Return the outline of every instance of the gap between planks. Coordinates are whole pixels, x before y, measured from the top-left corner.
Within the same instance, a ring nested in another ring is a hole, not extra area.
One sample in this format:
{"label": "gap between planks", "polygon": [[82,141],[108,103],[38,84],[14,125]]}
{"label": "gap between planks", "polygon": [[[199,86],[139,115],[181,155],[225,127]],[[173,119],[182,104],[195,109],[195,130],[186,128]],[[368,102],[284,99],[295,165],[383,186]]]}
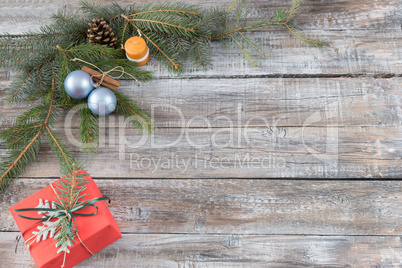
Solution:
{"label": "gap between planks", "polygon": [[[200,235],[223,236],[231,236],[229,235],[256,237],[262,236],[271,237],[279,237],[284,236],[291,237],[295,236],[310,237],[394,237],[398,238],[402,235],[396,235],[386,234],[380,235],[378,234],[368,235],[338,234],[310,234],[299,233],[301,234],[296,233],[292,234],[284,233],[269,234],[247,233],[248,234],[232,232],[224,233],[215,233],[211,232],[205,233],[206,232],[198,233],[191,233],[169,232],[154,232],[150,233],[134,232],[121,232],[122,235],[172,235],[189,236],[193,237],[195,235]],[[5,233],[10,234],[14,233],[18,235],[20,234],[20,231],[15,231],[1,230],[0,233]]]}
{"label": "gap between planks", "polygon": [[[339,237],[303,236],[281,236],[213,235],[204,234],[182,235],[158,234],[130,235],[126,234],[119,240],[81,263],[76,267],[132,267],[133,263],[140,267],[302,267],[394,267],[400,265],[400,239],[396,237],[352,237],[344,236]],[[19,244],[17,254],[7,254],[14,251],[16,241],[12,234],[0,233],[1,238],[0,247],[5,250],[0,251],[0,257],[7,266],[20,267],[34,266],[32,259],[28,254],[24,254],[24,243]]]}
{"label": "gap between planks", "polygon": [[[377,182],[398,181],[402,181],[402,177],[388,178],[381,179],[377,178],[350,178],[344,177],[336,178],[338,177],[330,178],[304,178],[298,179],[294,177],[255,177],[235,178],[215,178],[211,177],[201,178],[188,177],[170,178],[161,178],[139,177],[100,177],[90,176],[95,180],[115,180],[113,181],[121,180],[150,180],[148,181],[156,180],[160,181],[183,180],[224,180],[251,180],[284,181],[296,181],[294,180],[305,182],[315,182],[319,181],[324,182],[336,181],[355,182],[361,182],[359,181],[368,182]],[[23,179],[35,179],[39,180],[43,179],[56,180],[61,177],[47,176],[40,176],[42,177],[25,175],[23,178],[19,178],[16,180]]]}
{"label": "gap between planks", "polygon": [[[274,74],[268,74],[260,75],[262,74],[250,75],[189,75],[185,73],[183,75],[177,76],[165,76],[163,75],[154,77],[152,81],[165,80],[183,80],[212,79],[244,79],[273,78],[287,79],[290,78],[304,79],[327,78],[365,78],[386,79],[397,78],[402,77],[402,73],[342,73],[324,74],[326,73],[318,74],[280,74],[282,73]],[[0,81],[10,81],[10,71],[3,69],[4,75],[0,75]],[[123,78],[118,81],[131,81],[133,80]],[[2,76],[9,77],[6,79],[2,79]]]}

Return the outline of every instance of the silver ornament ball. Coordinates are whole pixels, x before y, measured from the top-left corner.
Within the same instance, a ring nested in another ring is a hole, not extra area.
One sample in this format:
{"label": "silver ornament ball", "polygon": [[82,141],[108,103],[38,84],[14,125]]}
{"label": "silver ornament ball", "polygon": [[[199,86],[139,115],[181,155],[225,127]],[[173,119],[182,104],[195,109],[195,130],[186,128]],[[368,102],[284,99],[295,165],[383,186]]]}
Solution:
{"label": "silver ornament ball", "polygon": [[76,99],[82,99],[87,97],[94,88],[93,82],[91,76],[87,73],[83,71],[79,70],[77,70],[68,74],[64,82],[64,87],[68,95]]}
{"label": "silver ornament ball", "polygon": [[107,115],[111,113],[115,110],[117,104],[117,100],[115,95],[112,90],[109,89],[104,87],[100,87],[93,90],[90,94],[88,98],[88,106],[89,108],[94,114],[104,116],[102,115]]}

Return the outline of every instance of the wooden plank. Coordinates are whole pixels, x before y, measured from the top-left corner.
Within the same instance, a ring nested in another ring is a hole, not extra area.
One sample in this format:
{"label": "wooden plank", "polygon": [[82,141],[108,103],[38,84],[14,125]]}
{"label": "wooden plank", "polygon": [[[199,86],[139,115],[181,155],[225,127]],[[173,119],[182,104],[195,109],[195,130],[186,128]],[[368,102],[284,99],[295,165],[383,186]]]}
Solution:
{"label": "wooden plank", "polygon": [[[81,159],[86,159],[92,168],[91,172],[97,176],[117,176],[113,171],[116,162],[109,160],[114,158],[121,167],[117,177],[196,177],[200,178],[241,177],[303,177],[308,178],[331,177],[401,177],[401,131],[400,124],[402,120],[400,87],[401,78],[384,79],[362,78],[270,79],[252,78],[246,79],[162,79],[137,87],[126,81],[122,91],[139,101],[139,105],[152,113],[157,127],[156,136],[143,138],[148,140],[141,148],[127,148],[121,140],[131,143],[143,137],[136,131],[126,127],[127,121],[113,115],[102,119],[102,147],[98,155],[84,155],[75,147],[73,153]],[[39,164],[28,172],[26,176],[57,176],[59,168],[52,152],[45,145],[39,157]],[[0,97],[2,103],[0,124],[2,128],[12,125],[17,115],[27,108],[25,104],[10,107],[6,103],[6,95],[3,90]],[[145,168],[134,168],[138,159],[147,165],[147,160],[175,161],[175,157],[191,166],[163,169],[153,164]],[[77,122],[65,113],[56,128],[61,136],[65,137],[70,131],[77,137]],[[255,168],[241,164],[246,157],[249,164],[252,158],[262,159],[270,157],[280,161],[279,166]],[[224,169],[214,168],[220,158],[228,161]],[[176,142],[171,148],[160,149],[160,145]],[[3,142],[0,155],[7,155]],[[311,153],[311,149],[318,151],[318,156]],[[332,141],[330,135],[337,135],[336,140]],[[4,76],[4,84],[8,83],[8,78]],[[153,141],[157,148],[151,148]],[[105,165],[112,170],[105,171]]]}
{"label": "wooden plank", "polygon": [[[394,31],[374,30],[338,31],[311,30],[305,32],[313,36],[319,36],[325,38],[331,45],[322,50],[306,46],[293,38],[288,33],[281,31],[275,31],[263,33],[259,32],[252,34],[263,46],[267,56],[256,55],[259,64],[257,68],[249,65],[246,59],[241,56],[239,49],[235,48],[228,50],[219,43],[213,42],[212,49],[213,67],[205,71],[189,67],[189,62],[184,62],[185,73],[182,77],[200,78],[223,77],[258,77],[262,76],[275,77],[330,77],[337,76],[376,75],[381,77],[396,76],[401,76],[402,70],[402,56],[400,48],[402,44],[402,31]],[[166,70],[166,67],[151,56],[150,62],[142,68],[153,72],[157,78],[175,77]]]}
{"label": "wooden plank", "polygon": [[[134,233],[149,234],[163,233],[202,234],[206,233],[225,234],[274,235],[402,235],[402,211],[398,208],[402,207],[402,181],[355,181],[251,180],[232,179],[226,180],[188,180],[100,179],[95,178],[102,194],[111,198],[110,209],[123,233]],[[7,208],[50,184],[53,179],[28,179],[24,178],[16,181],[0,198],[0,231],[7,232],[19,231]]]}
{"label": "wooden plank", "polygon": [[[400,18],[402,14],[398,0],[384,0],[380,1],[360,0],[351,0],[339,1],[323,0],[321,1],[305,1],[301,9],[297,14],[296,19],[299,25],[304,29],[346,30],[357,29],[389,29],[400,30]],[[51,22],[51,15],[55,13],[59,9],[69,12],[73,12],[79,8],[79,0],[72,0],[65,4],[64,2],[56,0],[32,0],[21,2],[17,0],[3,0],[0,9],[0,26],[1,32],[8,32],[12,34],[20,34],[30,30],[37,30],[41,26]],[[279,0],[261,1],[253,0],[249,2],[250,12],[248,12],[248,18],[258,18],[270,16],[275,9],[280,8],[288,8],[292,0],[283,1]],[[208,10],[213,7],[217,7],[226,8],[232,2],[229,0],[220,1],[218,5],[216,1],[210,0],[197,0],[196,2],[189,0],[183,0],[182,2],[198,5],[202,9]],[[121,0],[117,2],[124,7],[133,3],[129,0]],[[137,0],[136,4],[148,4],[149,0]],[[104,0],[98,0],[99,3],[107,4],[110,1]],[[164,3],[164,0],[155,0],[151,3]],[[33,22],[28,29],[25,22]]]}
{"label": "wooden plank", "polygon": [[[207,121],[213,128],[224,127],[264,126],[268,127],[303,126],[307,124],[311,126],[377,126],[398,127],[402,121],[402,113],[401,109],[402,97],[399,90],[402,84],[402,78],[379,79],[367,78],[316,78],[312,79],[300,78],[273,79],[269,78],[251,78],[247,79],[158,79],[140,86],[134,82],[124,81],[119,90],[138,102],[139,106],[152,114],[156,127],[182,127],[187,125],[191,127],[207,127]],[[3,75],[0,79],[0,115],[0,128],[11,126],[15,122],[16,116],[36,104],[11,104],[7,102],[8,96],[3,89],[9,85],[10,78]],[[60,119],[57,128],[64,128],[65,121]],[[121,127],[123,123],[113,116],[116,125]],[[59,118],[65,118],[68,113],[64,113]],[[309,120],[318,116],[320,120]]]}
{"label": "wooden plank", "polygon": [[[155,135],[148,136],[130,128],[115,128],[108,127],[108,135],[102,136],[101,147],[96,154],[82,153],[74,137],[79,130],[69,128],[57,130],[61,138],[66,141],[74,156],[81,160],[85,160],[89,171],[94,177],[129,178],[355,178],[359,177],[372,178],[393,178],[401,176],[402,129],[386,127],[367,128],[357,127],[309,127],[253,128],[249,129],[237,128],[161,128],[156,130]],[[59,164],[49,146],[44,144],[40,152],[35,165],[29,168],[24,176],[31,177],[54,177],[59,175]],[[7,151],[2,144],[0,155],[5,156]]]}
{"label": "wooden plank", "polygon": [[[213,44],[215,66],[206,72],[189,68],[183,77],[171,79],[165,69],[153,60],[145,68],[155,71],[156,80],[138,88],[128,81],[120,89],[139,101],[141,107],[153,112],[158,128],[155,136],[146,138],[144,146],[128,148],[125,142],[134,143],[142,137],[131,129],[124,129],[119,117],[111,116],[102,121],[102,146],[98,154],[85,155],[70,142],[74,155],[87,160],[88,170],[96,178],[102,192],[113,199],[110,208],[124,233],[123,239],[84,262],[80,267],[141,267],[372,267],[396,267],[402,264],[400,241],[401,231],[401,181],[343,181],[210,179],[167,180],[159,178],[238,178],[298,177],[311,178],[334,177],[400,178],[402,174],[401,83],[402,64],[400,22],[402,17],[401,6],[397,0],[369,1],[370,0],[323,1],[307,1],[296,19],[307,34],[325,37],[332,44],[321,52],[299,44],[280,31],[258,32],[254,36],[265,45],[269,55],[256,70],[248,67],[236,51],[225,52],[218,44]],[[0,198],[0,267],[35,267],[31,259],[20,243],[18,254],[13,254],[17,229],[7,210],[9,206],[49,184],[53,180],[41,178],[58,176],[59,164],[45,143],[39,157],[38,165],[28,171],[25,178],[17,181]],[[60,7],[67,11],[76,10],[78,0],[65,4],[58,0],[4,0],[0,8],[0,29],[16,34],[35,29],[48,22],[50,14]],[[272,11],[274,7],[287,7],[289,1],[251,1],[250,17],[261,17]],[[11,125],[16,117],[26,106],[6,107],[0,106],[0,129]],[[3,70],[0,74],[0,104],[4,104],[4,91],[13,75]],[[77,125],[64,126],[64,122],[56,125],[56,131],[65,139],[67,129],[77,135]],[[197,0],[204,7],[216,6],[216,1]],[[0,158],[7,154],[4,143],[0,143]],[[173,106],[181,111],[186,128],[181,128],[181,118]],[[151,163],[159,159],[171,166]],[[172,142],[176,144],[165,148],[159,148]],[[121,0],[122,5],[133,1]],[[191,121],[196,115],[204,117]],[[156,178],[151,180],[134,178]],[[260,119],[250,120],[257,115]]]}
{"label": "wooden plank", "polygon": [[[331,45],[322,51],[314,48],[309,48],[290,37],[287,32],[279,31],[259,32],[254,35],[263,45],[269,56],[263,59],[257,69],[250,67],[245,60],[241,57],[238,49],[233,49],[228,52],[219,44],[213,43],[214,59],[214,67],[207,71],[193,69],[186,66],[185,77],[235,76],[284,75],[336,75],[365,74],[398,75],[402,73],[402,57],[400,49],[402,40],[402,33],[400,29],[400,22],[402,15],[397,0],[384,1],[380,3],[369,1],[347,1],[335,2],[327,0],[308,4],[298,18],[300,28],[305,29],[306,34],[325,38]],[[0,11],[0,29],[17,34],[27,31],[26,24],[29,23],[31,29],[49,22],[45,14],[49,15],[59,7],[68,10],[76,10],[78,0],[64,7],[59,1],[52,1],[48,4],[42,5],[43,0],[33,0],[25,4],[21,11],[20,5],[14,0],[8,0]],[[288,6],[289,2],[277,1],[261,2],[256,0],[253,5],[254,11],[249,13],[259,17],[266,16],[267,5],[278,7]],[[151,62],[144,68],[153,71],[157,77],[165,77],[169,75],[164,66],[160,65],[151,55]],[[199,3],[206,8],[216,4],[213,1],[207,0]],[[317,17],[312,19],[311,13]]]}
{"label": "wooden plank", "polygon": [[[359,29],[391,29],[400,30],[400,19],[402,12],[400,2],[393,0],[370,1],[368,0],[350,0],[342,1],[320,0],[321,1],[306,0],[295,17],[296,22],[300,25],[302,29],[350,30]],[[290,0],[284,1],[255,1],[249,1],[250,6],[254,9],[248,16],[257,18],[263,16],[276,8],[287,8],[291,2]]]}
{"label": "wooden plank", "polygon": [[[316,236],[261,236],[239,235],[196,235],[162,234],[152,235],[124,234],[123,238],[81,263],[78,267],[130,267],[134,264],[138,267],[302,267],[395,267],[400,265],[402,252],[399,237],[354,237],[340,236],[336,237]],[[35,267],[30,254],[24,254],[24,246],[20,243],[17,254],[14,254],[16,233],[0,233],[0,256],[4,267]]]}
{"label": "wooden plank", "polygon": [[[258,67],[250,66],[247,60],[241,56],[237,47],[228,50],[220,44],[215,42],[212,43],[213,59],[213,67],[205,71],[188,67],[188,62],[184,66],[185,72],[183,77],[207,78],[212,77],[252,77],[256,76],[281,77],[322,77],[368,75],[377,75],[386,77],[391,76],[401,76],[402,70],[402,56],[400,48],[402,44],[402,31],[366,30],[336,31],[314,30],[303,31],[309,36],[325,38],[330,45],[320,50],[316,48],[309,47],[290,36],[287,32],[279,31],[267,32],[258,32],[251,35],[261,43],[267,56],[256,55],[258,62]],[[150,64],[145,65],[145,69],[153,71],[157,77],[167,77],[171,76],[164,66],[155,61],[151,56]]]}

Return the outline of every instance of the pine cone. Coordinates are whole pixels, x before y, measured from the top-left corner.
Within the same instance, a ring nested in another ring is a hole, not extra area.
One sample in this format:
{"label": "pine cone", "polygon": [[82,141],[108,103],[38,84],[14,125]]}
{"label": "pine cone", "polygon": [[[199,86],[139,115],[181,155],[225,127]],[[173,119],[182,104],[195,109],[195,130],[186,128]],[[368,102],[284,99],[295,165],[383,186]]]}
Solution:
{"label": "pine cone", "polygon": [[93,23],[89,23],[90,28],[88,29],[88,33],[87,35],[89,39],[89,43],[102,45],[106,45],[113,48],[116,46],[116,42],[117,38],[116,38],[112,28],[110,26],[103,18],[99,19],[93,19]]}

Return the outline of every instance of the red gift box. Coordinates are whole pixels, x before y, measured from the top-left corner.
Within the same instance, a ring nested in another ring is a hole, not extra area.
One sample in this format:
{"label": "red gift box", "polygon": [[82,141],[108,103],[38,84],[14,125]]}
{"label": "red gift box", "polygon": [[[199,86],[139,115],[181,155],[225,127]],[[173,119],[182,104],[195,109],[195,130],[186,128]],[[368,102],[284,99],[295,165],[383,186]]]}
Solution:
{"label": "red gift box", "polygon": [[[89,250],[94,254],[122,237],[121,233],[117,224],[104,201],[99,201],[94,204],[99,208],[97,214],[92,216],[76,216],[76,222],[77,232],[82,243],[79,241],[78,236],[74,237],[75,242],[72,247],[68,247],[70,253],[66,253],[65,268],[74,266],[92,255]],[[39,199],[46,200],[51,204],[52,201],[56,201],[56,196],[54,191],[50,185],[39,191],[13,206],[9,208],[11,213],[19,228],[25,241],[29,239],[33,236],[33,232],[38,231],[38,227],[44,223],[19,217],[18,214],[28,217],[37,218],[41,217],[37,211],[15,212],[14,209],[33,208],[39,204]],[[56,267],[62,267],[64,256],[64,252],[57,253],[58,249],[55,245],[55,239],[48,237],[48,239],[37,242],[36,238],[29,248],[31,254],[36,264],[39,268]],[[102,196],[96,184],[91,177],[87,176],[88,180],[87,189],[82,193],[87,195],[82,200],[91,200]],[[90,213],[95,210],[92,208],[86,208],[79,211],[79,213]],[[51,184],[56,186],[57,181]]]}

